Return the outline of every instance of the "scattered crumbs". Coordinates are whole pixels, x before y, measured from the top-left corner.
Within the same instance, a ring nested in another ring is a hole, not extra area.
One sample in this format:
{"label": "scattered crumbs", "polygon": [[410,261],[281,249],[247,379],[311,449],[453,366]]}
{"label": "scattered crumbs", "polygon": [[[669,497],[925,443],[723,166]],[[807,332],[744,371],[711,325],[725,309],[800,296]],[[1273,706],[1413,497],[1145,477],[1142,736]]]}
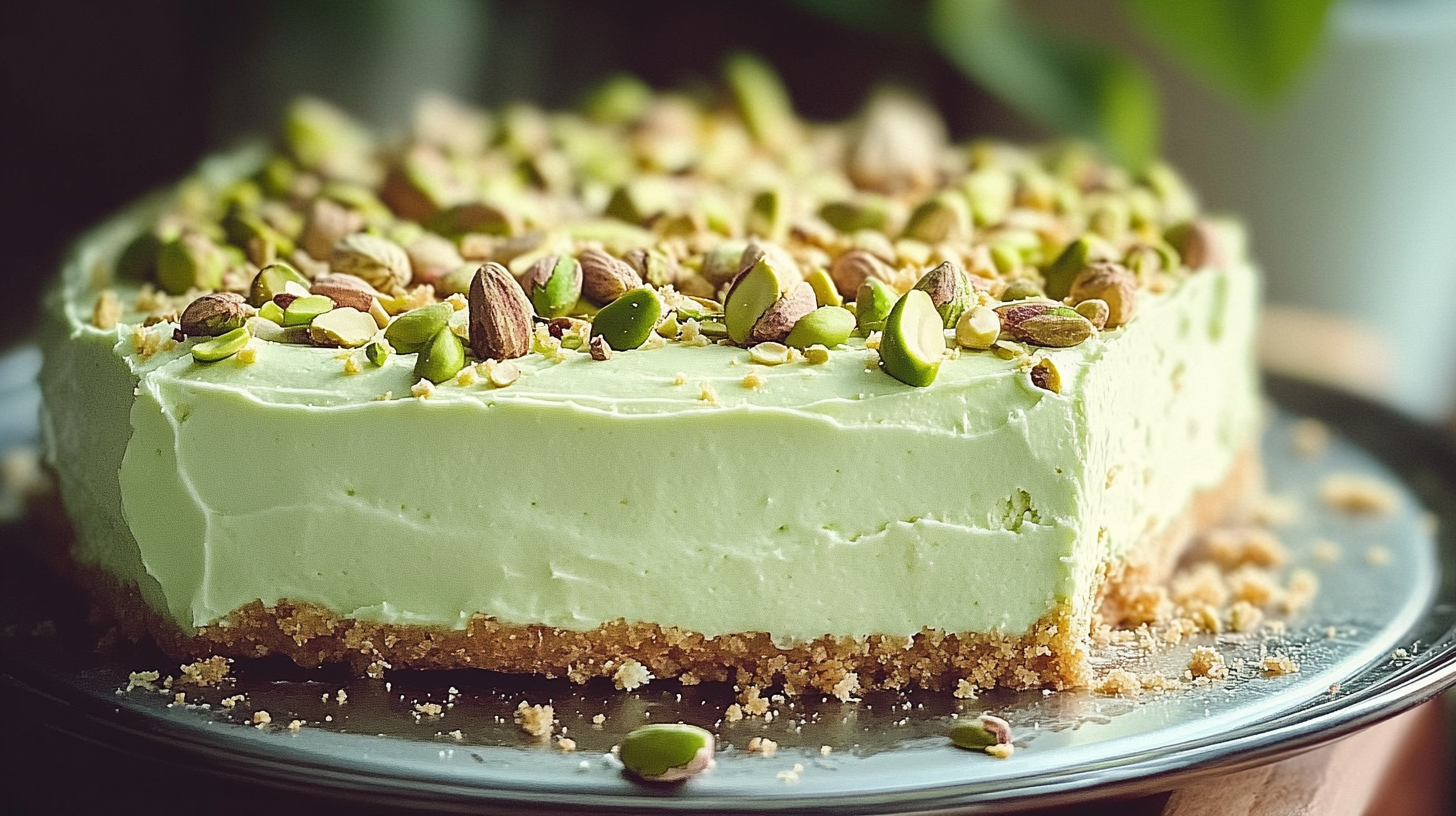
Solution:
{"label": "scattered crumbs", "polygon": [[1254,527],[1250,528],[1223,528],[1210,531],[1204,539],[1205,555],[1225,570],[1232,570],[1242,566],[1273,567],[1281,565],[1288,560],[1287,550],[1275,535],[1266,529]]}
{"label": "scattered crumbs", "polygon": [[615,687],[620,690],[631,691],[650,682],[655,677],[641,663],[632,658],[625,658],[618,667],[612,677]]}
{"label": "scattered crumbs", "polygon": [[1286,527],[1298,521],[1302,513],[1302,507],[1299,501],[1294,497],[1271,494],[1265,494],[1257,500],[1253,509],[1254,520],[1258,523],[1267,527]]}
{"label": "scattered crumbs", "polygon": [[457,728],[446,733],[449,737],[458,742],[463,740],[464,736],[462,731]]}
{"label": "scattered crumbs", "polygon": [[849,702],[855,700],[854,694],[860,690],[860,684],[857,672],[846,672],[843,678],[832,687],[832,694],[842,702]]}
{"label": "scattered crumbs", "polygon": [[829,756],[833,752],[832,746],[826,744],[821,746],[819,750],[820,756],[825,757]]}
{"label": "scattered crumbs", "polygon": [[250,344],[242,349],[235,355],[235,359],[240,363],[246,365],[250,365],[256,363],[258,354],[258,349]]}
{"label": "scattered crumbs", "polygon": [[1338,632],[1337,627],[1332,625],[1327,627],[1325,631],[1325,635],[1327,639],[1334,639],[1338,636]]}
{"label": "scattered crumbs", "polygon": [[1368,564],[1379,567],[1387,565],[1390,561],[1391,555],[1389,550],[1383,546],[1375,545],[1367,549],[1365,555]]}
{"label": "scattered crumbs", "polygon": [[235,708],[240,703],[246,701],[246,696],[242,694],[232,695],[221,700],[220,704],[224,709],[231,710]]}
{"label": "scattered crumbs", "polygon": [[739,701],[745,714],[751,716],[763,716],[769,711],[769,701],[761,696],[761,689],[755,685],[750,685],[743,690],[739,696]]}
{"label": "scattered crumbs", "polygon": [[1267,676],[1277,676],[1295,673],[1299,671],[1299,665],[1285,655],[1270,655],[1263,658],[1260,664],[1261,671]]}
{"label": "scattered crumbs", "polygon": [[864,348],[872,350],[876,350],[880,347],[882,336],[882,332],[874,331],[868,334],[864,344]]}
{"label": "scattered crumbs", "polygon": [[606,720],[606,715],[598,713],[592,717],[592,721],[593,725],[599,726],[603,724]]}
{"label": "scattered crumbs", "polygon": [[983,749],[986,754],[999,759],[1005,759],[1010,757],[1014,752],[1014,746],[1010,743],[1005,743],[989,746]]}
{"label": "scattered crumbs", "polygon": [[747,750],[751,753],[758,753],[765,757],[771,757],[777,752],[778,744],[774,740],[764,737],[759,737],[755,736],[748,743]]}
{"label": "scattered crumbs", "polygon": [[172,705],[182,706],[186,704],[186,692],[176,692],[174,696]]}
{"label": "scattered crumbs", "polygon": [[717,393],[710,383],[705,381],[700,384],[700,389],[699,400],[715,406],[719,404]]}
{"label": "scattered crumbs", "polygon": [[362,368],[356,356],[349,354],[343,358],[343,375],[355,375],[361,373]]}
{"label": "scattered crumbs", "polygon": [[348,695],[345,689],[341,688],[337,690],[335,697],[337,704],[342,705],[347,703],[348,699]]}
{"label": "scattered crumbs", "polygon": [[685,385],[688,379],[686,374],[682,372],[678,372],[673,376],[672,385],[677,386]]}
{"label": "scattered crumbs", "polygon": [[589,760],[581,760],[578,765],[578,771],[586,771],[590,769],[591,765]]}
{"label": "scattered crumbs", "polygon": [[1189,670],[1193,677],[1204,677],[1216,680],[1228,678],[1228,669],[1222,654],[1213,648],[1200,646],[1193,649],[1188,665]]}
{"label": "scattered crumbs", "polygon": [[300,731],[302,727],[306,724],[305,721],[298,719],[292,719],[287,727],[288,732],[296,733]]}
{"label": "scattered crumbs", "polygon": [[421,399],[426,399],[430,398],[434,395],[435,387],[428,379],[422,378],[411,387],[411,396]]}
{"label": "scattered crumbs", "polygon": [[737,703],[733,703],[728,706],[724,712],[723,719],[727,722],[736,722],[742,720],[745,716],[742,707]]}
{"label": "scattered crumbs", "polygon": [[538,738],[547,738],[553,730],[554,710],[551,705],[530,705],[522,700],[514,713],[514,720],[524,732]]}
{"label": "scattered crumbs", "polygon": [[1328,448],[1330,437],[1330,432],[1327,426],[1321,421],[1310,418],[1301,418],[1293,422],[1290,433],[1290,438],[1294,451],[1303,458],[1313,458],[1323,453]]}
{"label": "scattered crumbs", "polygon": [[1230,630],[1237,633],[1245,633],[1253,631],[1262,623],[1264,615],[1263,611],[1248,601],[1240,600],[1233,604],[1228,611],[1228,620]]}
{"label": "scattered crumbs", "polygon": [[577,745],[573,739],[562,737],[557,740],[556,747],[564,753],[575,752]]}
{"label": "scattered crumbs", "polygon": [[94,327],[106,331],[114,329],[122,317],[122,305],[114,290],[107,289],[100,292],[94,307],[91,322]]}
{"label": "scattered crumbs", "polygon": [[156,682],[161,674],[157,671],[130,672],[125,692],[129,692],[136,688],[141,688],[148,691],[156,691]]}
{"label": "scattered crumbs", "polygon": [[374,398],[375,401],[391,401],[393,397],[392,391],[387,391],[379,395]]}
{"label": "scattered crumbs", "polygon": [[693,686],[701,683],[701,679],[691,672],[683,672],[677,679],[681,686]]}
{"label": "scattered crumbs", "polygon": [[754,390],[760,390],[766,385],[766,381],[759,370],[751,368],[742,381],[742,385],[745,389]]}
{"label": "scattered crumbs", "polygon": [[1232,596],[1235,601],[1245,601],[1257,607],[1266,607],[1277,600],[1282,593],[1282,589],[1269,571],[1251,566],[1243,566],[1229,574],[1226,579]]}
{"label": "scattered crumbs", "polygon": [[442,716],[444,709],[440,704],[432,702],[414,704],[413,708],[419,718],[419,716],[436,718]]}
{"label": "scattered crumbs", "polygon": [[1220,607],[1228,601],[1228,590],[1223,581],[1223,577],[1217,566],[1209,562],[1200,562],[1176,574],[1171,581],[1169,592],[1173,602],[1186,609],[1194,609],[1205,606]]}
{"label": "scattered crumbs", "polygon": [[953,696],[958,699],[976,699],[976,686],[967,679],[963,678],[958,680],[956,688],[953,693]]}
{"label": "scattered crumbs", "polygon": [[475,366],[464,366],[456,375],[454,379],[455,384],[459,386],[466,387],[473,385],[477,382],[478,376]]}
{"label": "scattered crumbs", "polygon": [[260,710],[252,713],[252,722],[257,729],[263,729],[273,721],[268,711],[264,710]]}
{"label": "scattered crumbs", "polygon": [[1125,669],[1115,668],[1108,673],[1093,689],[1095,693],[1107,696],[1135,696],[1142,690],[1142,682],[1136,674]]}
{"label": "scattered crumbs", "polygon": [[1343,553],[1339,544],[1326,539],[1320,539],[1314,542],[1312,549],[1313,558],[1320,564],[1333,564],[1341,560]]}
{"label": "scattered crumbs", "polygon": [[372,679],[383,679],[386,670],[390,668],[390,664],[381,660],[375,660],[368,665],[366,669],[366,675]]}
{"label": "scattered crumbs", "polygon": [[180,675],[178,682],[185,685],[194,685],[200,687],[208,687],[217,685],[227,678],[232,663],[231,659],[217,655],[202,660],[180,666]]}
{"label": "scattered crumbs", "polygon": [[1322,501],[1331,508],[1353,514],[1368,515],[1387,515],[1394,511],[1399,503],[1399,495],[1391,485],[1381,479],[1357,474],[1345,473],[1334,473],[1324,479],[1319,490]]}
{"label": "scattered crumbs", "polygon": [[1392,654],[1391,659],[1397,661],[1404,661],[1410,659],[1410,654],[1408,650],[1402,647],[1395,650]]}
{"label": "scattered crumbs", "polygon": [[775,778],[789,784],[795,784],[799,782],[802,773],[804,769],[802,764],[796,763],[791,769],[780,771]]}
{"label": "scattered crumbs", "polygon": [[1288,614],[1296,613],[1308,607],[1317,593],[1319,585],[1318,578],[1309,570],[1300,568],[1292,571],[1288,579],[1281,602],[1281,609]]}

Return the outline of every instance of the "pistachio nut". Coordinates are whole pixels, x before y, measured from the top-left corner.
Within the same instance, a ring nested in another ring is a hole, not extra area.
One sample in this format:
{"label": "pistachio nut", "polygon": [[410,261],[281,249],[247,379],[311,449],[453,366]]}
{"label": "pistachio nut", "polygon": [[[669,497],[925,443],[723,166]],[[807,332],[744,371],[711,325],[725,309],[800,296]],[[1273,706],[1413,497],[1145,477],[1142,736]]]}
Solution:
{"label": "pistachio nut", "polygon": [[750,235],[774,241],[782,240],[787,231],[788,223],[788,205],[782,192],[776,189],[760,191],[753,197],[745,222],[745,231]]}
{"label": "pistachio nut", "polygon": [[116,262],[116,276],[121,279],[132,281],[151,281],[156,273],[159,253],[164,241],[152,230],[148,229],[143,231],[125,245]]}
{"label": "pistachio nut", "polygon": [[783,342],[788,346],[802,350],[814,345],[821,345],[827,348],[832,348],[845,342],[853,332],[856,326],[856,316],[849,310],[839,306],[821,306],[797,321]]}
{"label": "pistachio nut", "polygon": [[221,288],[223,275],[227,267],[227,256],[205,234],[190,230],[184,232],[175,239],[162,245],[157,255],[157,280],[164,290],[170,295],[181,295],[191,289],[216,290]]}
{"label": "pistachio nut", "polygon": [[258,316],[282,327],[285,316],[284,309],[274,301],[270,300],[258,308]]}
{"label": "pistachio nut", "polygon": [[670,180],[659,176],[639,176],[624,183],[614,191],[604,210],[606,216],[632,224],[646,225],[675,208],[676,195]]}
{"label": "pistachio nut", "polygon": [[947,140],[944,124],[938,113],[921,99],[902,92],[887,91],[876,94],[865,106],[850,138],[846,170],[857,187],[891,194],[932,187],[939,175],[941,157]]}
{"label": "pistachio nut", "polygon": [[826,269],[814,269],[805,276],[805,282],[811,286],[815,294],[816,302],[819,306],[844,306],[844,300]]}
{"label": "pistachio nut", "polygon": [[367,130],[341,110],[317,98],[305,97],[294,101],[286,111],[283,131],[285,143],[300,167],[333,178],[366,178],[371,173],[370,156],[373,150],[372,140]]}
{"label": "pistachio nut", "polygon": [[195,361],[201,363],[208,363],[220,361],[234,355],[246,347],[251,338],[248,328],[244,326],[233,329],[222,335],[203,341],[199,342],[192,347],[191,351]]}
{"label": "pistachio nut", "polygon": [[572,310],[582,293],[583,283],[582,265],[572,256],[564,255],[548,255],[535,262],[527,271],[522,284],[528,294],[537,314],[547,318],[563,317]]}
{"label": "pistachio nut", "polygon": [[757,142],[772,149],[781,149],[797,140],[798,125],[788,93],[773,68],[759,57],[740,52],[729,56],[723,67],[724,78],[742,119]]}
{"label": "pistachio nut", "polygon": [[1012,208],[1015,190],[1014,180],[1010,173],[991,169],[982,169],[970,172],[961,183],[961,190],[968,204],[974,224],[986,226],[1003,223]]}
{"label": "pistachio nut", "polygon": [[750,332],[747,340],[749,344],[768,342],[782,342],[800,320],[814,311],[816,307],[816,301],[812,287],[808,283],[800,282],[778,298],[769,306],[755,323]]}
{"label": "pistachio nut", "polygon": [[363,215],[331,199],[319,197],[310,202],[299,245],[309,256],[319,260],[329,259],[335,245],[344,238],[365,228],[365,219]]}
{"label": "pistachio nut", "polygon": [[1055,364],[1049,359],[1042,359],[1031,368],[1029,375],[1031,382],[1035,387],[1055,393],[1061,394],[1062,384],[1059,372]]}
{"label": "pistachio nut", "polygon": [[375,321],[367,312],[363,312],[351,307],[341,307],[315,317],[309,324],[310,339],[315,345],[332,347],[359,348],[369,343],[378,331]]}
{"label": "pistachio nut", "polygon": [[333,248],[329,261],[331,272],[352,275],[362,279],[379,291],[390,293],[403,289],[410,283],[412,272],[407,254],[400,246],[382,237],[366,233],[355,233],[340,240]]}
{"label": "pistachio nut", "polygon": [[677,283],[679,272],[676,263],[664,252],[654,249],[637,248],[629,251],[623,255],[623,261],[633,268],[644,282],[656,288],[660,288]]}
{"label": "pistachio nut", "polygon": [[1113,260],[1118,256],[1116,249],[1103,238],[1092,234],[1085,234],[1070,243],[1044,271],[1046,281],[1045,292],[1047,297],[1058,300],[1065,298],[1070,292],[1074,281],[1081,272],[1094,263]]}
{"label": "pistachio nut", "polygon": [[245,325],[253,336],[262,341],[267,342],[296,345],[306,344],[310,342],[309,328],[305,325],[284,327],[260,316],[256,316],[248,319]]}
{"label": "pistachio nut", "polygon": [[477,262],[464,261],[441,276],[434,284],[437,295],[444,297],[454,294],[468,294],[470,284],[479,265]]}
{"label": "pistachio nut", "polygon": [[735,278],[724,301],[724,320],[729,338],[735,343],[742,345],[747,342],[755,326],[768,309],[780,298],[780,280],[772,262],[766,258],[760,258],[756,263]]}
{"label": "pistachio nut", "polygon": [[248,303],[255,307],[261,307],[283,291],[287,282],[292,282],[307,289],[309,282],[295,267],[283,262],[276,262],[263,267],[253,279],[249,287]]}
{"label": "pistachio nut", "polygon": [[390,322],[383,336],[398,353],[416,353],[422,350],[441,329],[446,328],[455,309],[448,303],[435,303],[403,313]]}
{"label": "pistachio nut", "polygon": [[829,274],[839,292],[845,297],[856,296],[863,284],[871,278],[886,282],[890,281],[894,276],[893,271],[879,258],[867,251],[856,249],[844,253],[834,259],[829,269]]}
{"label": "pistachio nut", "polygon": [[1011,744],[1012,738],[1009,724],[1003,719],[990,715],[984,715],[976,720],[962,720],[953,725],[948,736],[956,746],[967,749],[983,751],[993,746]]}
{"label": "pistachio nut", "polygon": [[855,300],[857,329],[861,333],[867,335],[871,332],[883,330],[885,320],[897,300],[897,295],[888,285],[878,278],[867,278],[859,288]]}
{"label": "pistachio nut", "polygon": [[1044,302],[1027,302],[997,307],[994,311],[999,315],[1001,330],[1015,340],[1044,347],[1063,348],[1078,345],[1092,336],[1096,332],[1091,322],[1071,309]]}
{"label": "pistachio nut", "polygon": [[954,328],[961,314],[976,301],[975,290],[967,273],[953,262],[946,261],[933,268],[917,281],[913,288],[923,291],[930,295],[932,300],[942,317],[945,328]]}
{"label": "pistachio nut", "polygon": [[626,292],[606,306],[594,317],[591,326],[591,338],[602,337],[613,350],[620,351],[636,349],[646,341],[656,327],[662,315],[661,303],[653,290],[647,287],[641,287]]}
{"label": "pistachio nut", "polygon": [[461,340],[447,327],[437,332],[419,352],[414,369],[414,376],[427,380],[438,385],[453,378],[465,366],[465,352]]}
{"label": "pistachio nut", "polygon": [[612,349],[604,336],[599,335],[590,338],[588,345],[588,352],[591,358],[596,361],[605,361],[611,358],[612,353]]}
{"label": "pistachio nut", "polygon": [[962,313],[955,327],[956,342],[962,347],[979,350],[989,349],[999,337],[1001,330],[1001,317],[994,309],[984,306],[975,306]]}
{"label": "pistachio nut", "polygon": [[1092,323],[1094,327],[1100,330],[1105,327],[1110,313],[1110,308],[1106,302],[1097,298],[1091,298],[1077,303],[1075,307],[1076,313],[1082,316]]}
{"label": "pistachio nut", "polygon": [[1184,265],[1193,270],[1222,267],[1228,263],[1227,253],[1222,238],[1214,225],[1204,219],[1195,219],[1176,224],[1168,229],[1165,234],[1165,239],[1178,253]]}
{"label": "pistachio nut", "polygon": [[313,319],[334,309],[335,305],[328,297],[320,295],[311,295],[303,297],[294,298],[284,309],[284,326],[304,326],[309,324]]}
{"label": "pistachio nut", "polygon": [[348,307],[364,313],[370,312],[373,303],[379,294],[366,281],[353,275],[337,274],[327,274],[316,277],[309,287],[310,294],[327,296],[339,307]]}
{"label": "pistachio nut", "polygon": [[782,285],[785,289],[804,278],[796,260],[782,245],[763,239],[754,239],[747,242],[739,261],[739,270],[746,270],[762,258],[766,258],[772,263]]}
{"label": "pistachio nut", "polygon": [[1105,324],[1107,328],[1114,329],[1127,323],[1135,317],[1137,306],[1137,278],[1121,264],[1110,262],[1098,262],[1083,270],[1076,278],[1069,293],[1072,303],[1077,304],[1090,299],[1100,299],[1106,303],[1109,311]]}
{"label": "pistachio nut", "polygon": [[655,98],[651,87],[633,75],[621,73],[609,77],[589,92],[583,101],[582,110],[593,120],[607,124],[627,124],[639,118]]}
{"label": "pistachio nut", "polygon": [[714,289],[733,280],[742,270],[742,258],[748,245],[746,241],[728,240],[720,243],[707,251],[704,255],[699,273]]}
{"label": "pistachio nut", "polygon": [[482,201],[476,201],[453,206],[443,210],[425,225],[432,231],[450,237],[458,237],[473,233],[497,236],[511,236],[519,234],[522,230],[521,217],[507,207]]}
{"label": "pistachio nut", "polygon": [[882,196],[868,194],[851,200],[829,202],[820,207],[817,215],[836,230],[845,233],[852,233],[865,229],[883,231],[887,225],[890,215],[890,200]]}
{"label": "pistachio nut", "polygon": [[267,258],[262,263],[270,262],[273,257],[290,255],[295,249],[294,241],[270,225],[256,212],[244,210],[234,207],[221,222],[229,242],[248,253],[250,258],[256,263],[261,259]]}
{"label": "pistachio nut", "polygon": [[929,295],[923,291],[912,289],[898,300],[885,321],[885,326],[879,348],[879,366],[888,374],[903,383],[917,387],[926,387],[933,383],[946,353],[946,345],[942,320]]}
{"label": "pistachio nut", "polygon": [[683,724],[653,723],[635,729],[627,734],[620,744],[618,755],[626,771],[640,779],[652,782],[677,782],[714,767],[714,739],[711,733],[695,726]]}
{"label": "pistachio nut", "polygon": [[644,281],[631,266],[599,249],[585,249],[577,257],[581,271],[581,292],[586,299],[600,305],[608,304],[627,291],[642,285]]}
{"label": "pistachio nut", "polygon": [[1033,280],[1025,278],[1021,278],[1009,282],[1000,297],[1001,302],[1009,302],[1023,300],[1031,298],[1041,298],[1046,297],[1041,286]]}
{"label": "pistachio nut", "polygon": [[368,343],[365,347],[365,357],[371,364],[377,367],[382,367],[393,353],[393,348],[387,340],[381,339]]}
{"label": "pistachio nut", "polygon": [[228,292],[217,292],[201,296],[188,305],[180,317],[181,332],[190,337],[204,336],[209,337],[220,336],[243,326],[254,312],[240,295]]}
{"label": "pistachio nut", "polygon": [[901,236],[930,244],[937,244],[945,242],[960,242],[969,239],[971,232],[971,218],[968,207],[963,197],[949,192],[942,192],[934,195],[913,210]]}
{"label": "pistachio nut", "polygon": [[445,275],[465,263],[455,244],[446,238],[430,232],[424,232],[403,246],[412,269],[412,284],[417,285],[425,283],[435,284]]}
{"label": "pistachio nut", "polygon": [[478,270],[472,282],[469,295],[469,333],[472,349],[477,358],[503,360],[522,357],[530,351],[532,331],[532,306],[524,291],[505,268],[495,263],[487,263]]}
{"label": "pistachio nut", "polygon": [[751,361],[759,364],[772,366],[787,363],[790,358],[790,348],[781,342],[765,341],[754,345],[749,348],[749,356]]}

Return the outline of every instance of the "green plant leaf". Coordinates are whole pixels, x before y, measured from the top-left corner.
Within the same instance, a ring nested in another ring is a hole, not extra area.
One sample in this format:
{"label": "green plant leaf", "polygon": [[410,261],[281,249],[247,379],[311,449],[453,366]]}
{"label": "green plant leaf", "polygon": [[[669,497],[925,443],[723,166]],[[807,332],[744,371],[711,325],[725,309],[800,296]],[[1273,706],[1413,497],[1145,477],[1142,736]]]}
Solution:
{"label": "green plant leaf", "polygon": [[1275,101],[1290,84],[1320,42],[1331,0],[1123,0],[1124,10],[1141,32],[1176,62],[1219,91],[1246,104],[1266,106]]}
{"label": "green plant leaf", "polygon": [[1016,14],[1005,0],[932,0],[927,10],[929,37],[947,58],[979,84],[1008,103],[1049,127],[1094,141],[1121,162],[1135,169],[1143,167],[1156,152],[1159,132],[1159,106],[1155,86],[1141,65],[1112,51],[1051,33]]}

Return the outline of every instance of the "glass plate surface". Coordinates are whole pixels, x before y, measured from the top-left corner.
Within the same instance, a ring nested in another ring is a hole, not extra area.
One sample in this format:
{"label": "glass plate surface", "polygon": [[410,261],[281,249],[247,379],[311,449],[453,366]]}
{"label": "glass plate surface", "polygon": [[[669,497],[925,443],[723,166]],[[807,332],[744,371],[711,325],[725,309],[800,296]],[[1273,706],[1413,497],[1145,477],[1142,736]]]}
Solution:
{"label": "glass plate surface", "polygon": [[[1456,583],[1449,572],[1456,518],[1452,444],[1439,433],[1356,398],[1292,382],[1273,381],[1268,388],[1276,404],[1262,444],[1269,489],[1301,512],[1279,532],[1293,564],[1316,573],[1321,587],[1310,609],[1287,619],[1283,632],[1198,637],[1150,654],[1129,644],[1100,649],[1100,666],[1181,675],[1194,645],[1216,645],[1233,667],[1228,681],[1124,698],[1081,692],[989,692],[974,700],[957,700],[948,693],[875,693],[850,704],[815,695],[773,703],[774,718],[721,721],[734,692],[723,683],[688,687],[662,680],[626,694],[599,680],[585,686],[476,671],[388,673],[384,679],[353,678],[338,670],[307,671],[268,659],[238,664],[224,687],[191,691],[180,704],[172,692],[122,691],[134,670],[175,674],[178,666],[150,649],[115,643],[98,649],[98,631],[84,622],[85,601],[61,587],[39,566],[42,534],[21,521],[2,528],[18,566],[0,573],[0,693],[44,706],[49,727],[190,769],[360,803],[386,803],[440,812],[521,811],[542,807],[589,812],[764,812],[911,813],[1008,811],[1168,789],[1206,775],[1230,772],[1308,748],[1400,712],[1440,692],[1456,680]],[[709,727],[720,737],[716,770],[675,787],[646,786],[626,778],[609,752],[623,734],[642,723],[680,720]],[[23,349],[0,358],[0,450],[32,442],[35,432],[34,351]],[[1390,516],[1360,518],[1325,510],[1317,495],[1323,479],[1343,472],[1378,477],[1397,487],[1400,508]],[[955,749],[943,735],[954,718],[986,711],[1011,722],[1018,751],[1004,761]],[[577,742],[570,754],[524,735],[512,717],[521,702],[553,704],[560,734]],[[1318,457],[1296,457],[1291,432],[1297,414],[1322,418],[1338,432]],[[1257,664],[1264,654],[1288,655],[1301,669],[1292,675],[1265,676]],[[754,736],[778,742],[771,757],[747,749]],[[252,727],[257,711],[269,712],[269,725]],[[1323,542],[1337,542],[1341,556],[1335,560]]]}

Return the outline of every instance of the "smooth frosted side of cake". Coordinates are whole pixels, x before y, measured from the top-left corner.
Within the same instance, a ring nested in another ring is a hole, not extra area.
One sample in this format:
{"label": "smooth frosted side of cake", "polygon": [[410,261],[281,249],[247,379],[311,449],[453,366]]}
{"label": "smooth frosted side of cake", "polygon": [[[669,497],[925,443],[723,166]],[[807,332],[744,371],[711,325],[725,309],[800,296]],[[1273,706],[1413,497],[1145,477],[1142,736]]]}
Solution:
{"label": "smooth frosted side of cake", "polygon": [[575,353],[554,364],[534,353],[522,361],[526,374],[508,389],[444,384],[427,400],[410,398],[410,357],[348,376],[334,350],[261,343],[256,363],[196,364],[184,345],[141,359],[129,325],[105,333],[86,324],[91,269],[107,260],[127,228],[112,226],[78,253],[52,306],[45,373],[48,451],[78,531],[77,559],[139,586],[145,599],[184,628],[212,624],[248,603],[305,602],[344,618],[464,629],[472,615],[583,632],[614,620],[643,621],[705,635],[764,632],[780,645],[834,636],[910,635],[929,630],[1023,633],[1058,609],[1074,608],[1079,627],[1090,610],[1098,569],[1173,522],[1198,490],[1218,486],[1253,435],[1257,410],[1249,348],[1257,282],[1247,266],[1196,273],[1162,296],[1145,292],[1137,321],[1071,349],[1045,352],[1062,373],[1062,394],[1037,389],[1017,363],[979,352],[946,361],[934,386],[915,390],[865,366],[865,351],[837,352],[828,364],[754,367],[765,385],[747,389],[748,353],[729,347],[640,349],[599,364]]}

